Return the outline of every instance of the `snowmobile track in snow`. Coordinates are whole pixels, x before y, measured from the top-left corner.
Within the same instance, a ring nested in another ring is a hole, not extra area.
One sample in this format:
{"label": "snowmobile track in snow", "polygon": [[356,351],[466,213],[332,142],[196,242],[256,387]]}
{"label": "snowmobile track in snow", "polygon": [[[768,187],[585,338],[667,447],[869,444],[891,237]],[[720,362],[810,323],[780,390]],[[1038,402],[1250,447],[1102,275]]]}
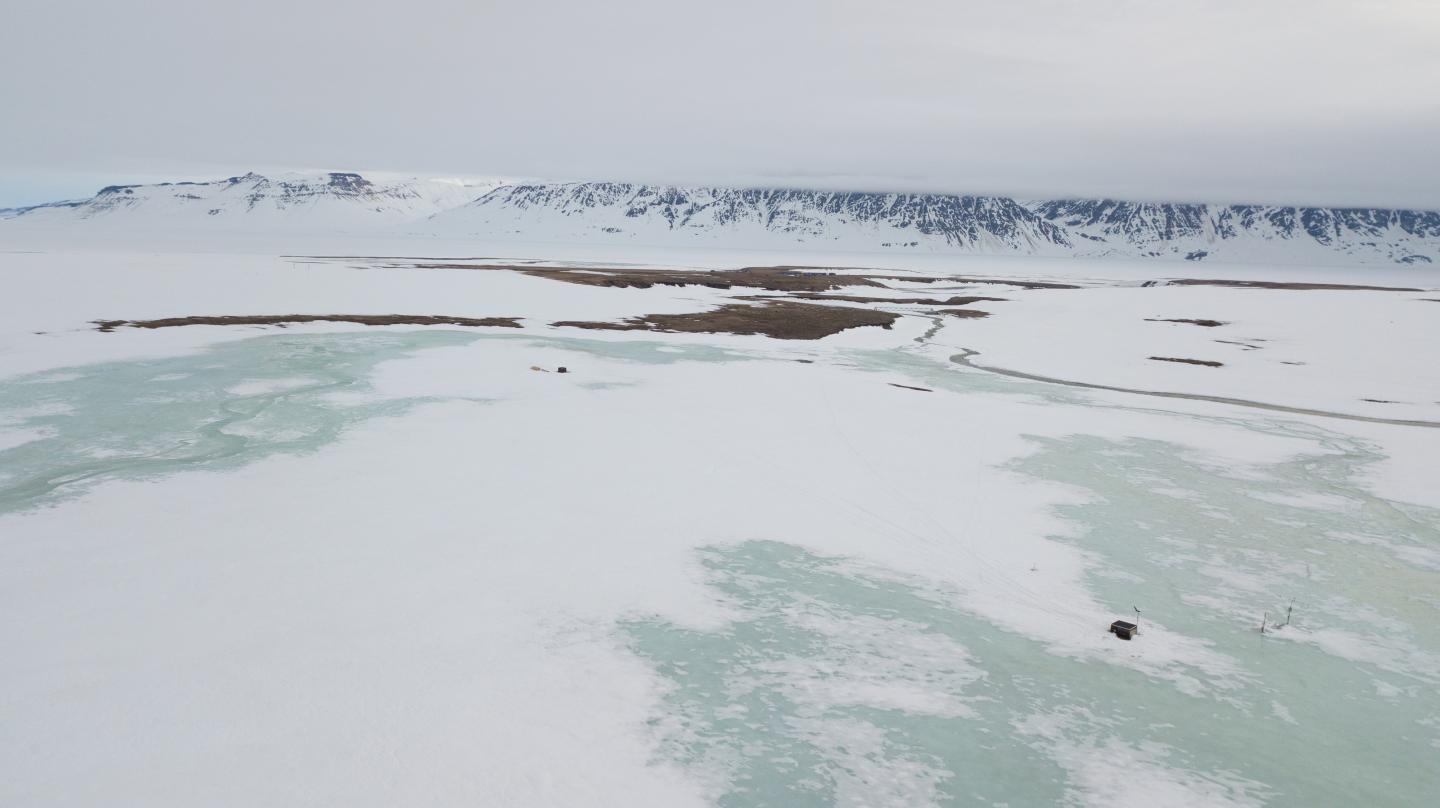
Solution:
{"label": "snowmobile track in snow", "polygon": [[1060,379],[1008,369],[974,364],[970,358],[979,355],[977,351],[962,349],[962,353],[950,357],[952,362],[973,369],[1014,378],[1086,389],[1109,391],[1165,398],[1193,400],[1232,405],[1283,413],[1341,419],[1360,422],[1432,428],[1440,428],[1440,422],[1423,420],[1397,419],[1343,413],[1253,401],[1228,397],[1137,389]]}

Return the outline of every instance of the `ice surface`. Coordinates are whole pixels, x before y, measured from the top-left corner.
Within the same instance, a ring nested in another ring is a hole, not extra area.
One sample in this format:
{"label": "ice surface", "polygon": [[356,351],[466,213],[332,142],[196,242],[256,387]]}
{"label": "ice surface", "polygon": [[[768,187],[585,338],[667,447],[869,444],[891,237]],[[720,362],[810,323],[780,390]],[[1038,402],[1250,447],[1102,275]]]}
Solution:
{"label": "ice surface", "polygon": [[[957,347],[976,347],[998,363],[1152,387],[1209,384],[1113,356],[1043,292],[995,305],[994,320],[942,323],[909,316],[891,331],[857,329],[811,344],[732,336],[578,332],[546,327],[553,320],[692,310],[724,298],[712,289],[599,290],[498,273],[295,267],[266,258],[35,258],[8,265],[42,304],[0,306],[0,804],[926,805],[1424,805],[1440,793],[1440,505],[1435,430],[1273,413],[1200,401],[1149,398],[1007,378],[950,362]],[[1369,369],[1340,343],[1382,338],[1283,325],[1328,308],[1287,293],[1193,290],[1194,298],[1134,298],[1110,288],[1084,292],[1110,313],[1250,319],[1331,375],[1331,385],[1278,382],[1256,368],[1226,382],[1247,397],[1339,406],[1356,385],[1424,394],[1427,357],[1413,345]],[[525,316],[524,331],[344,327],[93,332],[85,321],[102,317],[332,310]],[[1422,343],[1436,332],[1404,308],[1440,304],[1355,297],[1360,332],[1389,323]],[[1068,316],[1076,338],[1027,339],[1002,310],[1037,327]],[[1183,326],[1125,321],[1116,329],[1164,328],[1178,350],[1198,346]],[[1141,635],[1126,644],[1104,630],[1141,606]]]}

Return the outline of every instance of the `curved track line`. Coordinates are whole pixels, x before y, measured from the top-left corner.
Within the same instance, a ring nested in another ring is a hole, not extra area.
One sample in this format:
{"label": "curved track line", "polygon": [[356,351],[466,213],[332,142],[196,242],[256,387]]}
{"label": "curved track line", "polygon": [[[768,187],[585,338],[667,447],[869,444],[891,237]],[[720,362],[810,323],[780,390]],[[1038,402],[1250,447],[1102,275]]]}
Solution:
{"label": "curved track line", "polygon": [[962,353],[951,356],[950,360],[965,367],[1009,377],[1086,389],[1100,390],[1175,399],[1183,399],[1233,405],[1282,413],[1323,417],[1382,424],[1434,428],[1440,428],[1440,422],[1423,420],[1395,419],[1342,413],[1267,403],[1227,397],[1136,389],[1060,379],[1001,368],[978,365],[969,360],[980,352],[962,348]]}

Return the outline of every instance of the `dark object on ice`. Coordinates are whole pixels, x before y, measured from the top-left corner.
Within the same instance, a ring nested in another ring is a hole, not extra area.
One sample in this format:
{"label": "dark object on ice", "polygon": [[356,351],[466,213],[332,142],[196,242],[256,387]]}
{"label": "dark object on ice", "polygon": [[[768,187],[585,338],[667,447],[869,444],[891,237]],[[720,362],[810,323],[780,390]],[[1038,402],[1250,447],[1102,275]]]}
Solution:
{"label": "dark object on ice", "polygon": [[1168,357],[1152,356],[1148,358],[1157,361],[1180,363],[1210,367],[1222,367],[1223,363],[1216,361]]}
{"label": "dark object on ice", "polygon": [[568,369],[564,366],[558,367],[556,372],[561,374],[568,373]]}
{"label": "dark object on ice", "polygon": [[1166,322],[1190,324],[1203,327],[1219,327],[1227,324],[1225,322],[1211,319],[1193,318],[1144,318],[1150,322]]}
{"label": "dark object on ice", "polygon": [[1111,624],[1109,631],[1115,634],[1121,639],[1126,640],[1131,640],[1134,634],[1138,633],[1138,625],[1125,621],[1117,620]]}

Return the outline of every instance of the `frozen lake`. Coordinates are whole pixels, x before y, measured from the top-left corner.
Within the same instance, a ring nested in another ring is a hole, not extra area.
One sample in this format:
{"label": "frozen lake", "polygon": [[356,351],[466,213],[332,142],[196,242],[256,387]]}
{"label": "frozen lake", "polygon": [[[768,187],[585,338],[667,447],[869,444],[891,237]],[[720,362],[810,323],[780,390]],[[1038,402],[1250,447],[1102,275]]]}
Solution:
{"label": "frozen lake", "polygon": [[[1424,805],[1440,797],[1440,509],[1384,498],[1371,482],[1395,437],[1411,429],[1077,390],[960,367],[935,347],[785,346],[707,339],[609,339],[391,329],[250,336],[171,355],[54,368],[4,379],[0,392],[0,747],[8,761],[0,801],[10,804],[113,802],[216,804],[394,804],[487,794],[495,804],[925,805]],[[1141,635],[1126,644],[1104,630],[1142,608]]]}

